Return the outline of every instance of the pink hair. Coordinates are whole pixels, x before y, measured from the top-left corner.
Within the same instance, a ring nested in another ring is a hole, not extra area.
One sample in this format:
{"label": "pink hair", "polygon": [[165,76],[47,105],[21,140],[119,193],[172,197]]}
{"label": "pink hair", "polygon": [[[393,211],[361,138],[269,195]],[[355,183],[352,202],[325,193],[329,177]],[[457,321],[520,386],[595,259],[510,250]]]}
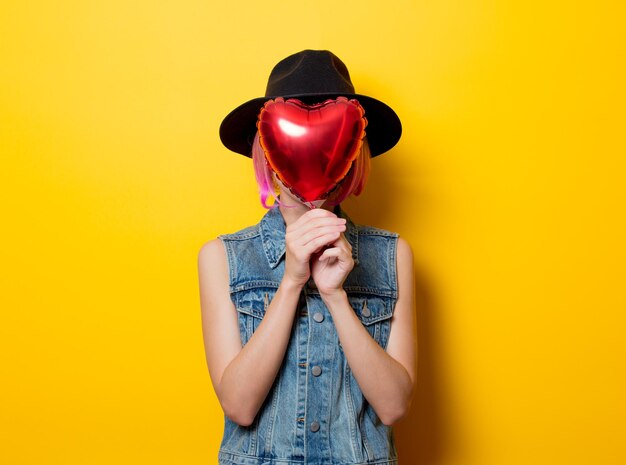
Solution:
{"label": "pink hair", "polygon": [[[355,160],[346,176],[341,182],[331,193],[328,198],[328,203],[334,206],[339,204],[351,195],[357,196],[361,194],[369,176],[370,170],[370,162],[371,156],[366,136],[365,137]],[[265,154],[259,140],[258,131],[255,135],[252,146],[252,157],[255,176],[259,189],[261,203],[265,209],[277,208],[277,204],[285,206],[276,196],[276,191],[278,187],[274,181],[273,172],[265,158]],[[271,193],[275,201],[272,205],[268,206],[266,201]]]}

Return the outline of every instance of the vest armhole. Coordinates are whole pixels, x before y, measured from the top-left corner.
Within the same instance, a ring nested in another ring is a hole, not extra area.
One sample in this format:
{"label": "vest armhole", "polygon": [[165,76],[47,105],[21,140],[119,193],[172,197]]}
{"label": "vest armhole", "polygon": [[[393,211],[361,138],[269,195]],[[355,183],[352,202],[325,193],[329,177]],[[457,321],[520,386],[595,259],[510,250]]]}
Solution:
{"label": "vest armhole", "polygon": [[228,277],[229,287],[229,293],[231,298],[234,304],[233,285],[233,278],[236,271],[232,268],[234,268],[233,252],[229,242],[227,238],[223,235],[218,235],[218,238],[222,244],[225,250],[227,261],[228,271],[229,279]]}
{"label": "vest armhole", "polygon": [[394,293],[397,300],[398,290],[398,282],[397,259],[398,241],[399,235],[395,234],[389,241],[390,245],[389,249],[390,261],[391,266],[389,266],[390,280]]}

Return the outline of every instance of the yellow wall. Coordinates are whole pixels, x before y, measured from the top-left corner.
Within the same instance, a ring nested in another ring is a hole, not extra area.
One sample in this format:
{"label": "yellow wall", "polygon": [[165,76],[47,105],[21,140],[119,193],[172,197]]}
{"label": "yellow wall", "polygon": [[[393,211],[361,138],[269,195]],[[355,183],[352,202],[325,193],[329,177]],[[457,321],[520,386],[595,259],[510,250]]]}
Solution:
{"label": "yellow wall", "polygon": [[264,212],[258,201],[250,161],[223,148],[216,133],[222,118],[240,102],[263,95],[270,68],[282,57],[305,48],[331,49],[347,63],[358,92],[377,96],[397,110],[405,129],[397,148],[374,160],[367,192],[343,206],[356,221],[398,231],[413,244],[419,276],[419,390],[412,415],[396,427],[402,465],[626,464],[625,285],[625,140],[624,3],[521,0],[461,1],[259,1],[245,2],[177,1],[41,1],[0,3],[0,185],[2,225],[0,232],[0,464],[215,464],[223,418],[210,384],[203,353],[195,254],[206,240],[257,222]]}

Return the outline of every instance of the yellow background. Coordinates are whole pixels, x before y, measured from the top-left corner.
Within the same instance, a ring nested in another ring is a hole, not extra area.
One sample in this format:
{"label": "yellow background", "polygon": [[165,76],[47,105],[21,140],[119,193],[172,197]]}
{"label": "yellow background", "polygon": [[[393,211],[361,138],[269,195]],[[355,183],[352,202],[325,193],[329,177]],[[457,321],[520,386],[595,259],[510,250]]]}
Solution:
{"label": "yellow background", "polygon": [[419,387],[412,414],[396,427],[401,465],[626,464],[625,231],[625,8],[620,1],[573,2],[528,0],[456,1],[264,1],[242,2],[179,1],[39,1],[3,1],[0,5],[0,185],[2,224],[0,235],[0,464],[215,464],[224,421],[204,363],[196,269],[197,252],[204,241],[257,222],[264,212],[257,197],[250,160],[225,150],[217,137],[220,120],[236,105],[263,94],[271,67],[283,57],[305,48],[330,49],[346,62],[358,92],[377,96],[398,111],[405,130],[395,149],[374,160],[367,192],[343,205],[355,221],[397,231],[412,244],[418,271]]}

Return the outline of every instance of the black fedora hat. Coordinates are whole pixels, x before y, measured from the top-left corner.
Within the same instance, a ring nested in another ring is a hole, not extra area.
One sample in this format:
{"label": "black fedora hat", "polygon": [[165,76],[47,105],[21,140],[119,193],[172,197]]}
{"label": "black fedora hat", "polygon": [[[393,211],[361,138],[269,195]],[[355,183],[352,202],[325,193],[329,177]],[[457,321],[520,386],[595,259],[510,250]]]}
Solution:
{"label": "black fedora hat", "polygon": [[286,57],[278,63],[271,72],[264,97],[252,99],[237,107],[226,116],[220,126],[219,132],[222,143],[229,149],[237,153],[250,157],[252,144],[257,129],[256,124],[259,113],[265,102],[276,97],[296,98],[307,104],[318,103],[341,96],[357,99],[365,111],[368,122],[366,134],[372,157],[382,154],[392,148],[400,139],[402,128],[399,117],[389,106],[378,100],[371,97],[355,93],[347,67],[336,55],[326,50],[304,50]]}

